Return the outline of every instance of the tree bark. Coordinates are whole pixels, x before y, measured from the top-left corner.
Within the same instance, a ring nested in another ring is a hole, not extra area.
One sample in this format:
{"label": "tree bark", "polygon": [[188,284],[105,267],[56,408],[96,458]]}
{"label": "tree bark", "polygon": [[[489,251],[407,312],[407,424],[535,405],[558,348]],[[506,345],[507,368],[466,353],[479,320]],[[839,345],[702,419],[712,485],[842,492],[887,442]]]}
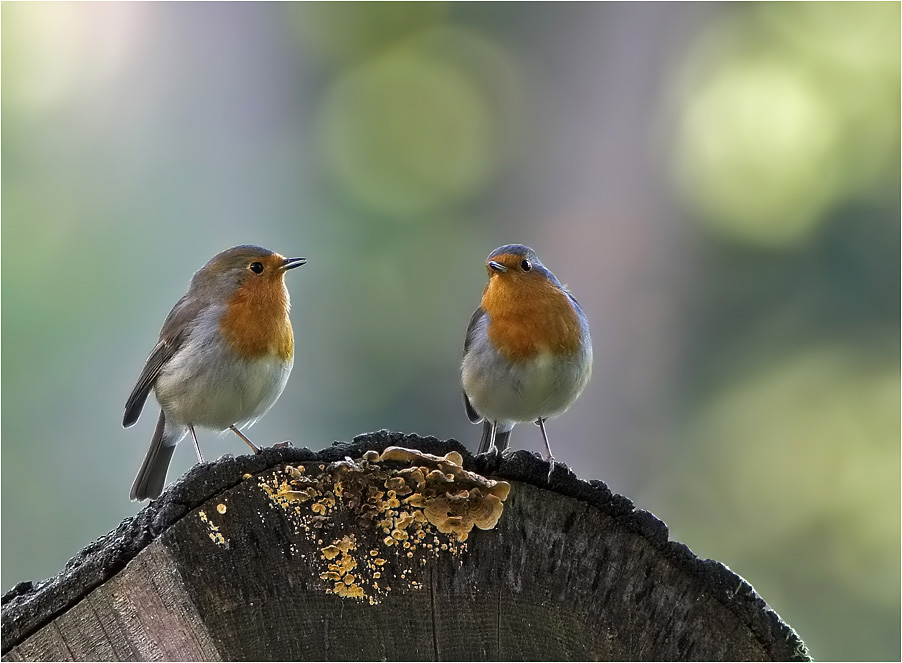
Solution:
{"label": "tree bark", "polygon": [[[744,580],[716,561],[699,559],[683,544],[669,541],[666,525],[597,481],[581,481],[559,463],[549,477],[547,463],[527,452],[472,458],[459,443],[381,431],[315,453],[305,449],[269,449],[259,456],[228,457],[192,469],[160,498],[74,557],[60,574],[37,585],[22,583],[2,597],[2,660],[810,660],[804,644]],[[437,456],[386,451],[388,447],[404,447]]]}

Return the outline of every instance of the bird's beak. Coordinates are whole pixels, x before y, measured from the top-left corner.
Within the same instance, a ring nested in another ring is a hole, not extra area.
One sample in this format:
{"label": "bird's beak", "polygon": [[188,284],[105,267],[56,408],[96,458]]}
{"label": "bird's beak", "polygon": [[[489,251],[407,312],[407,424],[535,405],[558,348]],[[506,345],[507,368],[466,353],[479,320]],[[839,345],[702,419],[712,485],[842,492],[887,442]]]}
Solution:
{"label": "bird's beak", "polygon": [[496,272],[503,273],[509,269],[504,265],[495,261],[489,261],[488,264],[489,268]]}
{"label": "bird's beak", "polygon": [[306,264],[307,260],[306,258],[299,257],[297,258],[285,258],[281,267],[283,271],[286,271]]}

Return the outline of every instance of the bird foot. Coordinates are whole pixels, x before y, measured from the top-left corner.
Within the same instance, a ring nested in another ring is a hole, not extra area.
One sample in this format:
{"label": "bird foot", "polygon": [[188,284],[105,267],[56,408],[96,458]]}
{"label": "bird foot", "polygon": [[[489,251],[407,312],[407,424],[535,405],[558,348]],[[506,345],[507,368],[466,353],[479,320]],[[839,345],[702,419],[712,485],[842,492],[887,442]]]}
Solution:
{"label": "bird foot", "polygon": [[494,465],[500,462],[502,456],[502,452],[498,448],[493,445],[489,450],[480,454],[477,454],[477,457],[485,458],[487,462]]}
{"label": "bird foot", "polygon": [[553,456],[549,455],[546,460],[549,464],[549,468],[547,478],[548,483],[550,483],[552,475],[554,471],[555,467],[555,460]]}

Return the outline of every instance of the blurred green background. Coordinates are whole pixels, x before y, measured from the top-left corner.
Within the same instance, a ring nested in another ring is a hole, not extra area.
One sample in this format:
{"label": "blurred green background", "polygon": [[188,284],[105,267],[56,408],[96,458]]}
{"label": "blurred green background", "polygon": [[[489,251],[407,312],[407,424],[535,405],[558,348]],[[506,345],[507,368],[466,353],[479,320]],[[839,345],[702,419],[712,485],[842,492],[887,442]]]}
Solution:
{"label": "blurred green background", "polygon": [[[595,377],[579,401],[548,428],[559,459],[628,496],[666,521],[674,538],[744,575],[822,660],[899,660],[900,636],[900,4],[536,4],[3,3],[2,8],[2,585],[54,575],[74,552],[140,509],[127,495],[156,421],[153,403],[133,430],[120,428],[123,405],[166,316],[196,270],[217,251],[249,242],[310,261],[289,277],[297,350],[294,373],[280,402],[250,433],[259,445],[287,439],[315,448],[380,427],[457,438],[473,449],[480,431],[465,418],[458,386],[463,333],[486,280],[484,257],[503,242],[528,243],[578,296],[590,319],[595,348]],[[208,456],[246,452],[241,441],[204,432],[200,441]],[[514,432],[514,446],[540,451],[539,431],[525,425]],[[194,451],[186,444],[176,452],[171,479],[192,466]]]}

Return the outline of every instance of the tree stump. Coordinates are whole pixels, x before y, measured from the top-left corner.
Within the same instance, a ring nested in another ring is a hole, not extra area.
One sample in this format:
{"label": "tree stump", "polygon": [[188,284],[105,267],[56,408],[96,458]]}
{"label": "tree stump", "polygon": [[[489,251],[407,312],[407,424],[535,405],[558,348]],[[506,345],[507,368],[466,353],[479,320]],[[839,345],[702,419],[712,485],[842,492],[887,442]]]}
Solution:
{"label": "tree stump", "polygon": [[[473,458],[459,443],[381,431],[315,453],[303,448],[268,449],[258,456],[227,457],[192,469],[157,500],[76,555],[59,575],[36,585],[22,582],[2,598],[2,660],[810,660],[803,642],[741,578],[716,561],[699,559],[683,544],[669,541],[666,525],[597,481],[581,481],[558,462],[550,476],[548,463],[525,451]],[[423,453],[384,451],[394,446]]]}

